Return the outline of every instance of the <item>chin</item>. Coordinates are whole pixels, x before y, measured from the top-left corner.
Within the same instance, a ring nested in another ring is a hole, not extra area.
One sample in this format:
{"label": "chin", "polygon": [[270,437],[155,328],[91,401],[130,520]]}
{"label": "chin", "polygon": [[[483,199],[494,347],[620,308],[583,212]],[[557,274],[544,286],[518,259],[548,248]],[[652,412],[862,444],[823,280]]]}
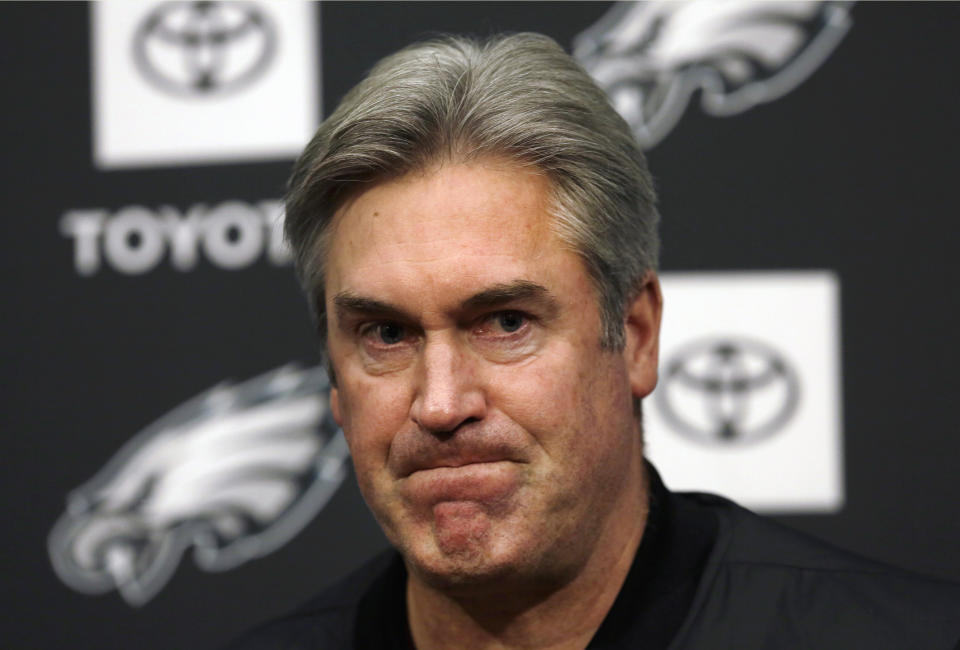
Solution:
{"label": "chin", "polygon": [[418,542],[401,549],[409,572],[427,585],[449,594],[480,595],[489,592],[502,592],[505,586],[509,585],[529,587],[541,582],[553,584],[554,580],[546,579],[541,562],[534,560],[543,554],[534,544],[523,544],[507,536],[494,536],[473,540],[473,544],[466,544],[451,548],[448,540],[438,539],[436,535],[428,533],[419,538]]}

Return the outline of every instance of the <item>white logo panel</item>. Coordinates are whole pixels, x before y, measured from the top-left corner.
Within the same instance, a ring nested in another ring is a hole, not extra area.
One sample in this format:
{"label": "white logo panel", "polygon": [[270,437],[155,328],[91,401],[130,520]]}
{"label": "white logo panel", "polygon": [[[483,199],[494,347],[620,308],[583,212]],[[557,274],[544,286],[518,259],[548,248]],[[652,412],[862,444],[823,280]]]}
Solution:
{"label": "white logo panel", "polygon": [[292,158],[300,152],[319,123],[320,89],[319,42],[315,4],[301,0],[194,2],[164,2],[137,0],[107,0],[91,4],[94,164],[103,169]]}
{"label": "white logo panel", "polygon": [[839,282],[833,273],[822,271],[801,272],[754,272],[666,273],[661,277],[665,301],[660,354],[660,378],[656,392],[644,402],[645,433],[648,453],[672,489],[709,491],[722,494],[756,510],[768,512],[827,512],[839,510],[844,502],[840,371]]}

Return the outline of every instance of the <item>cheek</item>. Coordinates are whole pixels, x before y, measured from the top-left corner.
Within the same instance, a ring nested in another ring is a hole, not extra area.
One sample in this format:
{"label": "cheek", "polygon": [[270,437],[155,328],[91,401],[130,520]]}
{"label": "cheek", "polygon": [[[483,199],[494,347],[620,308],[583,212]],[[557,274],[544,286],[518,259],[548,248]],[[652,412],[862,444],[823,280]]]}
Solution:
{"label": "cheek", "polygon": [[626,372],[612,355],[598,351],[571,355],[566,354],[539,361],[500,379],[496,400],[506,415],[527,431],[556,464],[593,466],[609,455],[623,453],[632,424],[632,406]]}
{"label": "cheek", "polygon": [[367,378],[358,380],[348,377],[339,377],[340,383],[337,393],[340,419],[359,477],[363,480],[365,475],[378,470],[386,465],[389,449],[395,435],[408,422],[409,404],[406,399],[407,391],[395,382]]}
{"label": "cheek", "polygon": [[569,429],[579,429],[581,416],[586,415],[577,406],[585,384],[590,382],[589,378],[561,354],[537,358],[534,362],[521,367],[505,368],[502,376],[490,384],[496,392],[491,400],[505,411],[507,415],[540,441],[545,447],[548,442],[556,444],[557,440],[549,441]]}

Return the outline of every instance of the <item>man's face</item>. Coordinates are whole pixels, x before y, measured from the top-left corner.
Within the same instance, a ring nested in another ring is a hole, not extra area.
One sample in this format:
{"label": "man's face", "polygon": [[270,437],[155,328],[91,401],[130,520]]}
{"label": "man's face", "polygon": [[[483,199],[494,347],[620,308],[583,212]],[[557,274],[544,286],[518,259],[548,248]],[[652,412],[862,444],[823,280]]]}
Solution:
{"label": "man's face", "polygon": [[642,455],[640,431],[632,413],[631,397],[646,395],[655,382],[659,294],[654,281],[639,318],[627,323],[627,349],[613,352],[600,349],[600,322],[595,293],[580,259],[551,232],[546,177],[503,161],[489,160],[484,163],[450,164],[373,186],[344,205],[335,216],[326,267],[326,308],[329,320],[329,354],[339,382],[331,397],[334,414],[347,436],[361,490],[389,539],[399,548],[416,576],[443,585],[470,584],[505,576],[560,576],[584,561],[603,530],[618,525],[615,514],[637,494]]}

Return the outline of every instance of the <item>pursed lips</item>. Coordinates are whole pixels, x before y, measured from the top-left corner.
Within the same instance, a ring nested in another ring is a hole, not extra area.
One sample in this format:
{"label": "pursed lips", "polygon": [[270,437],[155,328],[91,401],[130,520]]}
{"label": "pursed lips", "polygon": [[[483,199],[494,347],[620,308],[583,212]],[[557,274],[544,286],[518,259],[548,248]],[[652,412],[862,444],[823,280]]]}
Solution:
{"label": "pursed lips", "polygon": [[406,478],[415,474],[432,471],[453,470],[466,468],[481,465],[490,465],[500,463],[514,462],[519,462],[499,454],[490,454],[492,455],[471,456],[451,458],[443,458],[437,459],[427,462],[418,463],[409,470],[405,475],[401,475],[401,478]]}
{"label": "pursed lips", "polygon": [[456,431],[443,438],[424,431],[411,431],[398,434],[391,446],[388,464],[394,477],[398,479],[405,479],[416,473],[432,470],[459,469],[474,465],[481,465],[505,462],[524,463],[529,461],[528,442],[521,432],[511,429],[496,429],[467,427]]}
{"label": "pursed lips", "polygon": [[490,504],[501,503],[517,490],[523,481],[518,463],[498,457],[487,457],[481,460],[461,458],[449,460],[444,464],[423,465],[399,481],[401,492],[413,503],[430,506],[445,502],[473,502]]}

